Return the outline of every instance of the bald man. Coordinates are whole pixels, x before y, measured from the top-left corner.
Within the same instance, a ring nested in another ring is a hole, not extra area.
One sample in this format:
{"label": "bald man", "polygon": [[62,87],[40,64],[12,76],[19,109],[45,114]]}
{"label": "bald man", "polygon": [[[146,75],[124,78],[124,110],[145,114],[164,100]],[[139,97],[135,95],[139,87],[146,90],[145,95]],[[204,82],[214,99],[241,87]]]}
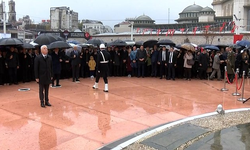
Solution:
{"label": "bald man", "polygon": [[[46,45],[42,45],[44,46],[41,46],[41,54],[36,57],[35,59],[34,66],[35,77],[36,81],[39,85],[39,96],[41,104],[41,107],[50,106],[52,105],[49,102],[48,94],[49,92],[49,85],[51,82],[53,73],[52,64],[52,60],[51,56],[48,55],[48,50]],[[44,102],[45,99],[45,104]]]}

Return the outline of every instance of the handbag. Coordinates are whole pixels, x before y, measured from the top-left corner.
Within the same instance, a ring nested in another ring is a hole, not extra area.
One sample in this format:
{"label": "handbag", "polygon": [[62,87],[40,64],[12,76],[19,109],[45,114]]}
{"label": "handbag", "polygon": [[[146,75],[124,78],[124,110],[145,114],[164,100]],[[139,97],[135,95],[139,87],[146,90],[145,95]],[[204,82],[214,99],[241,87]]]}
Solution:
{"label": "handbag", "polygon": [[187,59],[187,64],[190,65],[194,65],[195,61],[192,59]]}

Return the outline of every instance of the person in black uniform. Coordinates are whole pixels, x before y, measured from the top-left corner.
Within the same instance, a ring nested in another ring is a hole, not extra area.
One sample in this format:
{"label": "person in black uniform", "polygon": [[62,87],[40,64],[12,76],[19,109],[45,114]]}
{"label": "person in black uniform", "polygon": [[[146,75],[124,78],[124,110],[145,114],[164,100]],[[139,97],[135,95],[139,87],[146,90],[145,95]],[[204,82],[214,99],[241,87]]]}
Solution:
{"label": "person in black uniform", "polygon": [[[39,83],[39,94],[41,105],[41,107],[50,106],[52,105],[49,102],[48,94],[49,90],[49,85],[51,82],[53,73],[52,64],[52,60],[51,56],[48,55],[48,50],[46,45],[42,45],[44,46],[41,46],[41,54],[36,57],[35,60],[34,64],[35,76],[36,82]],[[44,98],[45,100],[45,105],[44,103]]]}
{"label": "person in black uniform", "polygon": [[105,85],[104,92],[108,92],[108,81],[107,77],[109,72],[109,67],[108,67],[110,59],[111,59],[109,52],[108,52],[104,49],[106,48],[104,44],[101,44],[100,47],[100,51],[97,55],[96,68],[97,71],[95,85],[94,83],[93,89],[98,89],[98,84],[101,74],[103,77]]}

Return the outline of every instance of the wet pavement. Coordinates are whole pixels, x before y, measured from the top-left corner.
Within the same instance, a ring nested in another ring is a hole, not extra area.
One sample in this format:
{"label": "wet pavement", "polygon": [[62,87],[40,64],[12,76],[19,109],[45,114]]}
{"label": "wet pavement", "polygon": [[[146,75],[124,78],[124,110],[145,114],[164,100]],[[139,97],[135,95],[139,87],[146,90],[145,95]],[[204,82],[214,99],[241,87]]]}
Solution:
{"label": "wet pavement", "polygon": [[[6,86],[0,86],[0,149],[20,150],[33,149],[47,150],[50,149],[73,149],[77,149],[92,150],[97,149],[107,144],[137,132],[160,124],[188,117],[210,112],[214,112],[218,104],[222,104],[225,109],[245,108],[250,106],[250,102],[243,104],[237,101],[237,97],[233,97],[232,94],[235,90],[235,86],[228,84],[229,92],[223,92],[219,91],[223,86],[223,82],[219,81],[191,80],[193,81],[180,80],[172,81],[161,80],[157,78],[123,78],[113,77],[109,79],[109,93],[104,93],[103,90],[104,85],[102,79],[99,85],[99,90],[93,90],[92,87],[94,81],[90,79],[81,79],[81,83],[74,83],[70,80],[61,80],[62,88],[50,88],[50,100],[52,107],[41,108],[38,96],[38,85],[34,82],[16,85]],[[245,91],[246,97],[250,96],[249,78],[246,82],[246,87]],[[30,91],[24,92],[18,92],[19,88],[30,88]]]}

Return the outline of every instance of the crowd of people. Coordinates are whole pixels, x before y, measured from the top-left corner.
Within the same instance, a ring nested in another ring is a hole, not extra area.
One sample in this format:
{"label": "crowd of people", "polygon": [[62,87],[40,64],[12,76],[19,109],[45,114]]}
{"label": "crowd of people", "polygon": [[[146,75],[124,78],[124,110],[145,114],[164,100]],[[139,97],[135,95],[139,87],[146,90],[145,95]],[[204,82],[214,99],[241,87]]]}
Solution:
{"label": "crowd of people", "polygon": [[[125,76],[142,78],[147,77],[157,77],[161,79],[174,80],[183,78],[190,81],[192,78],[207,79],[215,79],[220,80],[224,78],[224,69],[226,65],[228,76],[230,81],[233,81],[235,71],[239,67],[239,77],[241,77],[244,70],[248,76],[249,62],[249,49],[236,49],[232,46],[225,47],[221,47],[220,51],[209,50],[201,48],[195,51],[179,49],[169,46],[162,46],[154,45],[153,47],[135,46],[125,46],[121,47],[117,46],[111,47],[107,47],[107,50],[110,54],[111,58],[108,63],[109,69],[109,76],[120,77]],[[75,46],[69,55],[65,49],[56,49],[50,50],[49,54],[52,58],[53,68],[53,73],[52,86],[60,86],[59,80],[72,78],[72,82],[80,82],[80,77],[85,78],[90,77],[92,78],[96,76],[96,61],[99,48],[97,47],[82,48],[80,52]],[[0,49],[0,85],[9,84],[7,85],[17,84],[20,82],[26,82],[35,81],[34,72],[34,60],[39,54],[39,48],[34,50],[30,49],[17,48],[12,46],[7,49]]]}

